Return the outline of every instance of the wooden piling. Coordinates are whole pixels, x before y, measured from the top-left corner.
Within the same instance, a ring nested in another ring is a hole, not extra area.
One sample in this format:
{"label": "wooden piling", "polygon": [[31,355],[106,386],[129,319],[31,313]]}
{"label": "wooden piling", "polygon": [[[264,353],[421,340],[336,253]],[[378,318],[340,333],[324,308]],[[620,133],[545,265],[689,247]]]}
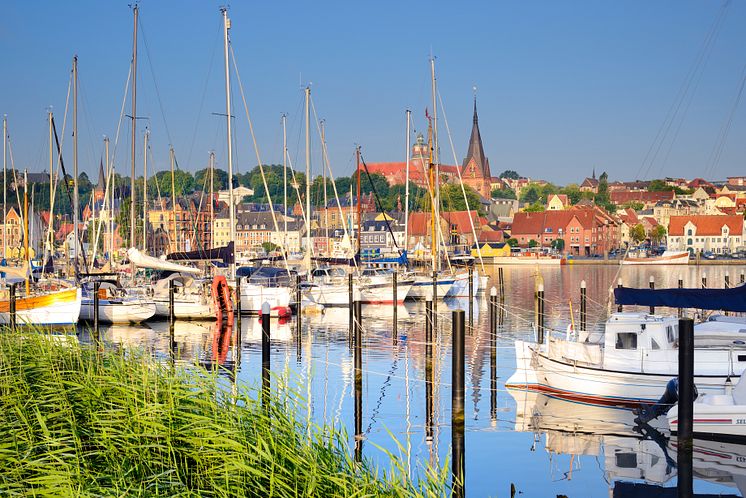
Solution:
{"label": "wooden piling", "polygon": [[[623,286],[621,277],[618,279],[617,288],[621,288]],[[619,312],[623,312],[623,306],[622,304],[618,304],[617,311]]]}
{"label": "wooden piling", "polygon": [[[683,288],[683,277],[680,275],[679,274],[678,281],[678,288]],[[680,319],[683,315],[683,310],[682,308],[678,308],[678,316]]]}
{"label": "wooden piling", "polygon": [[10,283],[9,286],[9,318],[11,330],[15,333],[17,325],[16,300],[16,283]]}
{"label": "wooden piling", "polygon": [[99,309],[100,299],[99,294],[101,281],[96,280],[93,284],[94,299],[93,300],[93,323],[94,340],[97,348],[100,342],[99,317]]}
{"label": "wooden piling", "polygon": [[693,336],[694,330],[693,320],[689,318],[680,318],[679,323],[679,371],[678,428],[677,432],[678,488],[679,496],[692,496],[693,477],[692,468],[693,423],[694,385],[694,343]]}
{"label": "wooden piling", "polygon": [[742,284],[746,282],[745,279],[746,275],[744,270],[742,269],[740,272],[740,283]]}
{"label": "wooden piling", "polygon": [[301,303],[302,299],[301,286],[301,275],[296,275],[296,341],[297,357],[297,361],[300,362],[302,353],[302,307]]}
{"label": "wooden piling", "polygon": [[261,352],[262,362],[262,371],[261,375],[262,383],[262,404],[265,408],[269,406],[270,383],[270,334],[271,330],[270,309],[270,304],[266,302],[262,304],[261,313],[262,336],[261,341],[262,348]]}
{"label": "wooden piling", "polygon": [[580,284],[580,294],[581,298],[580,307],[580,331],[587,331],[587,294],[586,283],[583,279]]}
{"label": "wooden piling", "polygon": [[363,440],[362,421],[362,326],[361,322],[362,316],[362,308],[360,292],[356,291],[354,297],[354,307],[355,311],[354,324],[354,412],[355,438],[355,462],[362,462],[362,444]]}
{"label": "wooden piling", "polygon": [[537,337],[537,341],[540,345],[544,343],[545,327],[544,328],[545,312],[544,287],[543,283],[539,283],[536,294],[536,309]]}
{"label": "wooden piling", "polygon": [[169,282],[169,323],[172,328],[175,321],[175,283],[172,278]]}
{"label": "wooden piling", "polygon": [[[652,290],[656,289],[655,288],[655,281],[654,276],[651,275],[649,278],[649,288]],[[655,308],[654,306],[650,306],[649,311],[651,315],[655,314]]]}
{"label": "wooden piling", "polygon": [[468,276],[469,280],[468,285],[468,311],[469,315],[468,317],[469,333],[471,334],[473,331],[473,311],[474,291],[474,287],[473,283],[474,277],[474,273],[473,266],[468,266]]}
{"label": "wooden piling", "polygon": [[452,418],[451,422],[452,436],[452,486],[453,496],[461,498],[465,495],[465,443],[464,439],[465,419],[464,403],[465,385],[464,377],[465,331],[465,318],[463,310],[457,310],[452,312],[452,397]]}
{"label": "wooden piling", "polygon": [[425,304],[425,314],[426,318],[425,323],[425,395],[426,441],[427,444],[432,444],[434,431],[433,416],[433,324],[432,320],[433,308],[432,309],[433,302],[432,295],[427,292]]}
{"label": "wooden piling", "polygon": [[504,296],[504,278],[503,267],[499,267],[498,270],[499,289],[501,297],[502,296]]}
{"label": "wooden piling", "polygon": [[350,342],[351,344],[353,339],[354,319],[354,310],[353,287],[353,277],[352,273],[348,273],[348,287],[349,325],[348,332],[349,330],[349,336]]}
{"label": "wooden piling", "polygon": [[489,306],[490,330],[490,415],[493,426],[497,420],[497,354],[496,347],[498,312],[497,289],[493,286],[490,291]]}
{"label": "wooden piling", "polygon": [[241,277],[236,275],[236,290],[235,294],[236,304],[237,326],[240,331],[241,325],[242,306],[241,301]]}
{"label": "wooden piling", "polygon": [[707,287],[707,277],[706,272],[703,272],[702,275],[701,281],[702,289],[706,289]]}
{"label": "wooden piling", "polygon": [[392,275],[392,279],[393,307],[393,327],[392,332],[393,344],[396,345],[398,341],[398,279],[398,275],[396,271]]}

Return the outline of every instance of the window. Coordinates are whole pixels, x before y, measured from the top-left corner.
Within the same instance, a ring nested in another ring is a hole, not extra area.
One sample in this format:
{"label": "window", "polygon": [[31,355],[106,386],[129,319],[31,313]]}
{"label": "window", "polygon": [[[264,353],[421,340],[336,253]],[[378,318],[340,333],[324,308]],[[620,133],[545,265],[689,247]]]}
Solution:
{"label": "window", "polygon": [[678,325],[672,326],[671,327],[670,325],[666,327],[667,337],[669,343],[674,343],[677,341],[678,337]]}
{"label": "window", "polygon": [[651,338],[651,349],[653,350],[657,350],[661,349],[659,345],[655,340]]}
{"label": "window", "polygon": [[615,347],[616,349],[637,350],[637,333],[631,332],[622,332],[617,334]]}
{"label": "window", "polygon": [[687,235],[689,236],[693,235],[693,233],[692,229],[688,229]]}

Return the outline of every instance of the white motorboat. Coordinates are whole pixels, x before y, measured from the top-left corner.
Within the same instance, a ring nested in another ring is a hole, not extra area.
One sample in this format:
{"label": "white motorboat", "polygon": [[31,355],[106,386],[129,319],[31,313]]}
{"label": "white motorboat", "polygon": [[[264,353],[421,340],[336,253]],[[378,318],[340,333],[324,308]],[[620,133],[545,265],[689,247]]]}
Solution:
{"label": "white motorboat", "polygon": [[[311,282],[306,285],[309,298],[314,302],[326,306],[349,306],[349,285],[346,272],[343,268],[321,267],[313,270],[311,274]],[[370,273],[353,279],[353,292],[359,290],[362,304],[393,304],[394,300],[393,293],[393,286],[391,277],[376,273]],[[395,301],[399,304],[403,304],[412,286],[412,280],[398,280],[397,285],[397,296]]]}
{"label": "white motorboat", "polygon": [[[549,335],[544,345],[516,340],[516,371],[505,384],[509,387],[530,389],[573,400],[614,406],[658,402],[668,381],[678,373],[678,318],[636,313],[614,313],[605,324],[605,330],[600,332],[582,332],[576,336],[570,333],[562,337]],[[741,340],[746,323],[716,320],[718,333],[713,333],[712,326],[695,325],[695,383],[700,393],[722,394],[728,382],[738,379],[746,365],[746,344]],[[731,340],[724,339],[730,333]]]}
{"label": "white motorboat", "polygon": [[156,311],[155,316],[163,318],[169,317],[169,290],[170,282],[174,281],[174,314],[176,319],[216,319],[216,314],[213,301],[211,297],[210,286],[207,282],[202,282],[188,275],[177,273],[173,273],[166,277],[156,282],[152,289],[153,294],[151,299],[156,304]]}
{"label": "white motorboat", "polygon": [[241,283],[241,314],[261,314],[262,306],[266,301],[270,306],[270,315],[277,317],[286,317],[292,314],[290,306],[294,288],[295,273],[284,269],[271,267],[242,267],[237,270],[237,276],[246,277]]}
{"label": "white motorboat", "polygon": [[[463,272],[455,275],[453,284],[445,296],[450,298],[459,297],[468,297],[469,293],[469,272]],[[478,270],[474,269],[472,274],[473,284],[473,290],[476,295],[480,287],[480,278]]]}
{"label": "white motorboat", "polygon": [[[412,286],[408,294],[408,298],[419,300],[423,300],[432,295],[433,283],[432,277],[427,275],[404,275],[413,280]],[[455,281],[455,277],[448,275],[441,275],[436,278],[437,294],[437,298],[441,299],[447,295]]]}
{"label": "white motorboat", "polygon": [[645,252],[630,252],[621,262],[622,265],[688,265],[690,256],[688,251],[674,251],[666,250],[661,255],[655,256],[650,256]]}
{"label": "white motorboat", "polygon": [[[693,421],[693,433],[697,436],[714,439],[737,440],[746,441],[746,384],[742,376],[733,389],[723,394],[703,393],[698,397],[694,404]],[[678,414],[678,405],[674,405],[667,414],[669,425],[672,432],[677,432],[679,419]]]}
{"label": "white motorboat", "polygon": [[[101,281],[98,308],[98,318],[101,323],[122,324],[143,322],[154,316],[156,312],[156,304],[146,299],[128,296],[125,289],[119,288],[114,282]],[[84,283],[80,315],[81,320],[94,321],[94,309],[93,282]]]}

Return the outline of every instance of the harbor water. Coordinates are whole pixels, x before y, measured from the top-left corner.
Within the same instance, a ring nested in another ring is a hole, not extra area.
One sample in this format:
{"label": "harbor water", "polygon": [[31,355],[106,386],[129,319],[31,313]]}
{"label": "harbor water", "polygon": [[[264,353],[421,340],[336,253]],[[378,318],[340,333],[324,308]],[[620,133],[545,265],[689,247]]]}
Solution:
{"label": "harbor water", "polygon": [[[514,339],[535,339],[534,289],[543,280],[546,298],[546,326],[556,333],[563,333],[571,322],[571,310],[578,321],[581,280],[587,284],[589,327],[601,327],[611,309],[609,289],[621,278],[625,286],[648,287],[653,276],[656,288],[676,287],[681,277],[685,287],[700,287],[704,275],[708,287],[723,287],[727,271],[732,286],[738,283],[744,266],[622,267],[611,265],[573,265],[550,267],[504,267],[504,304],[499,321],[494,370],[492,366],[487,292],[473,299],[473,327],[467,326],[465,344],[465,490],[467,496],[514,496],[619,496],[632,485],[676,487],[676,449],[663,420],[653,424],[653,433],[636,432],[631,411],[590,406],[504,388],[515,367]],[[469,316],[469,299],[439,300],[432,352],[432,390],[426,387],[425,303],[411,302],[397,308],[398,324],[393,326],[393,306],[367,306],[363,307],[362,390],[362,455],[385,471],[390,464],[389,453],[400,458],[404,471],[416,478],[429,466],[451,466],[451,311],[463,308]],[[351,455],[354,450],[354,369],[348,308],[329,308],[322,313],[303,315],[300,338],[294,320],[271,320],[271,364],[273,389],[281,382],[290,384],[299,400],[297,418],[316,424],[331,424],[347,429]],[[174,357],[182,364],[225,369],[226,382],[236,382],[239,388],[261,385],[261,324],[257,317],[243,316],[241,322],[240,345],[236,344],[237,334],[225,346],[214,341],[216,326],[213,322],[176,322],[172,345],[167,322],[101,328],[105,347],[143,347],[164,358]],[[746,446],[694,440],[694,492],[738,497],[746,487]],[[428,393],[432,392],[432,438],[428,438]],[[497,267],[486,267],[491,286],[498,286]],[[91,340],[87,326],[80,326],[80,340]],[[674,315],[677,310],[656,310]]]}

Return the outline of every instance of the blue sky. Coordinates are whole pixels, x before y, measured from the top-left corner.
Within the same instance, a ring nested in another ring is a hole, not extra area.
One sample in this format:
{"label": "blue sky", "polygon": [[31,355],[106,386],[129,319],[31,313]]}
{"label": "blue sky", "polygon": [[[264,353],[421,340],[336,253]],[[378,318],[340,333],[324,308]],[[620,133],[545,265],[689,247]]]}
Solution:
{"label": "blue sky", "polygon": [[[715,179],[746,173],[745,104],[733,107],[746,63],[746,3],[733,1],[727,8],[707,58],[698,71],[654,160],[645,160],[702,46],[722,8],[719,1],[641,1],[617,2],[445,2],[236,2],[230,5],[231,37],[264,163],[281,162],[281,113],[287,113],[290,156],[298,168],[304,166],[301,84],[310,83],[318,117],[324,119],[334,174],[347,176],[354,168],[354,145],[360,143],[367,162],[404,160],[404,109],[412,109],[415,129],[425,130],[424,108],[430,105],[429,54],[434,53],[440,90],[459,164],[465,154],[471,126],[472,87],[477,85],[481,132],[494,175],[507,168],[562,184],[581,181],[594,167],[616,179],[707,175]],[[16,167],[37,171],[47,167],[46,110],[51,104],[61,129],[72,56],[78,54],[81,91],[79,121],[81,171],[96,171],[105,134],[114,139],[131,56],[132,14],[127,1],[27,2],[4,2],[1,24],[0,113],[7,114]],[[154,168],[168,168],[168,144],[173,142],[180,167],[192,171],[206,166],[210,148],[215,150],[219,166],[225,167],[225,122],[211,113],[224,111],[222,41],[220,3],[205,1],[145,1],[140,2],[141,27],[139,48],[138,115],[149,117]],[[243,172],[257,164],[234,76],[237,170]],[[129,122],[124,121],[115,158],[118,172],[129,173]],[[440,124],[442,162],[454,163],[443,120]],[[711,159],[731,112],[732,122],[718,161]],[[313,169],[318,173],[321,158],[317,134],[314,138]],[[145,122],[138,122],[138,171],[142,168],[142,132]],[[70,147],[65,152],[68,167],[73,167]]]}

